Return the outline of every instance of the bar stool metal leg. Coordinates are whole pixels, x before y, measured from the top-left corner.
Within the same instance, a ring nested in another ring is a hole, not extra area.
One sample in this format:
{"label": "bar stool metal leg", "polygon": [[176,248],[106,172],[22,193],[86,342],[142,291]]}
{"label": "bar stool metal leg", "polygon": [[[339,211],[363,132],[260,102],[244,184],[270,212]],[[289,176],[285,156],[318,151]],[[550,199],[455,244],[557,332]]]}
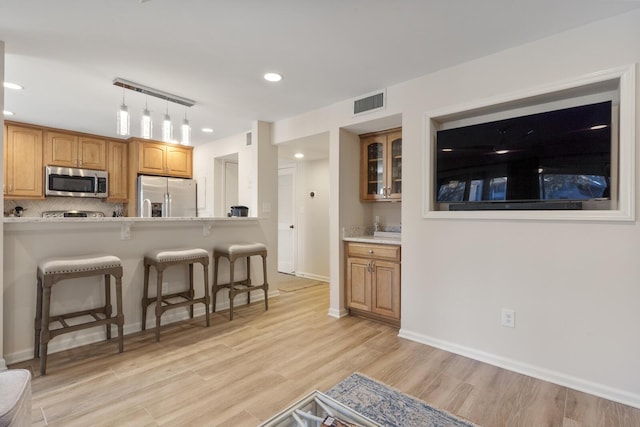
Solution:
{"label": "bar stool metal leg", "polygon": [[269,285],[268,287],[267,272],[267,268],[266,255],[262,254],[264,255],[261,255],[262,259],[263,269],[263,274],[264,286],[263,290],[264,292],[265,310],[268,310],[268,291]]}
{"label": "bar stool metal leg", "polygon": [[123,353],[124,343],[124,314],[123,307],[122,284],[122,273],[116,277],[116,291],[117,313],[117,322],[119,341],[119,353]]}
{"label": "bar stool metal leg", "polygon": [[[111,294],[111,286],[110,277],[109,273],[104,275],[105,289],[105,315],[106,319],[110,319],[112,317]],[[106,336],[108,340],[111,339],[111,324],[108,323],[105,325],[106,329]]]}
{"label": "bar stool metal leg", "polygon": [[42,316],[43,294],[43,287],[42,280],[38,274],[37,281],[37,293],[36,316],[34,321],[35,333],[34,354],[34,358],[38,358],[40,354],[40,341],[42,322]]}
{"label": "bar stool metal leg", "polygon": [[155,308],[156,320],[156,325],[155,336],[156,342],[159,342],[160,336],[161,317],[163,312],[162,307],[162,286],[163,268],[157,265],[156,264],[157,276],[156,304]]}
{"label": "bar stool metal leg", "polygon": [[40,334],[40,374],[45,376],[48,351],[48,343],[50,339],[49,324],[51,287],[47,284],[45,278],[45,282],[43,286],[43,305],[42,324]]}
{"label": "bar stool metal leg", "polygon": [[143,332],[146,328],[146,324],[147,310],[149,305],[148,298],[149,275],[150,265],[145,263],[144,268],[143,296],[142,303],[142,323],[141,328]]}

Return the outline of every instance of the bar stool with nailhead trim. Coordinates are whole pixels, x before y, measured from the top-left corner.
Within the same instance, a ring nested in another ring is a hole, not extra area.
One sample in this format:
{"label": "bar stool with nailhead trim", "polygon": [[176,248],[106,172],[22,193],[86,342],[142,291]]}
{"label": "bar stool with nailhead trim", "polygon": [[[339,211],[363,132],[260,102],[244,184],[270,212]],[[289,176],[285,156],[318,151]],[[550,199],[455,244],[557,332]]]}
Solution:
{"label": "bar stool with nailhead trim", "polygon": [[[105,325],[107,340],[111,339],[111,324],[117,325],[119,340],[119,352],[123,353],[123,328],[124,322],[122,288],[122,280],[123,270],[121,261],[118,257],[111,255],[101,255],[66,258],[55,258],[44,260],[38,265],[37,274],[37,302],[35,324],[35,335],[34,358],[40,357],[40,374],[45,375],[46,369],[48,346],[49,341],[58,335],[88,328]],[[52,287],[59,281],[98,275],[104,275],[105,293],[105,306],[97,308],[66,313],[52,316],[50,311]],[[112,317],[110,276],[115,276],[115,283],[117,310],[117,317]],[[70,326],[65,320],[81,316],[92,316],[94,320]],[[51,330],[50,324],[58,321],[63,327]]]}
{"label": "bar stool with nailhead trim", "polygon": [[[233,321],[234,298],[238,294],[243,293],[247,293],[247,304],[250,304],[250,292],[256,290],[264,290],[265,310],[268,310],[268,288],[266,259],[267,255],[267,246],[261,243],[222,243],[215,246],[213,250],[214,266],[212,292],[212,311],[215,312],[217,292],[223,288],[229,288],[229,304],[230,302],[229,317]],[[261,256],[263,267],[263,284],[254,286],[251,282],[250,256]],[[229,262],[230,279],[228,284],[218,284],[218,265],[220,257],[228,258]],[[236,282],[234,278],[234,264],[237,258],[246,258],[247,279]]]}
{"label": "bar stool with nailhead trim", "polygon": [[[156,341],[160,340],[160,326],[162,314],[167,310],[180,307],[189,306],[190,312],[190,319],[194,317],[193,305],[202,302],[205,306],[206,327],[210,326],[209,309],[210,299],[208,285],[208,276],[209,254],[205,249],[194,249],[156,250],[147,253],[144,258],[144,293],[142,301],[142,330],[146,330],[146,318],[148,306],[155,302],[156,326]],[[164,269],[174,265],[188,265],[189,277],[189,286],[187,290],[166,295],[162,295],[162,282]],[[204,275],[204,298],[194,298],[193,263],[202,263]],[[151,265],[156,269],[157,276],[156,297],[148,297],[149,281],[149,274]],[[179,302],[169,301],[176,298],[182,298]]]}

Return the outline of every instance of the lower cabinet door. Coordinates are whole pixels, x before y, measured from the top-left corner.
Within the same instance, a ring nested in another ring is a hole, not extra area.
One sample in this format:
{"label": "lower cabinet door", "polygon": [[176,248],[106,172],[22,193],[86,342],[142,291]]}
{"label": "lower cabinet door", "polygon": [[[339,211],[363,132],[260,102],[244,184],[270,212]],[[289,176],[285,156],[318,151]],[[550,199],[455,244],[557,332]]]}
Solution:
{"label": "lower cabinet door", "polygon": [[373,270],[371,312],[396,319],[400,319],[400,264],[390,262],[375,260],[372,269]]}
{"label": "lower cabinet door", "polygon": [[367,311],[371,311],[371,287],[370,260],[357,258],[347,258],[347,275],[346,304],[349,308],[353,308]]}

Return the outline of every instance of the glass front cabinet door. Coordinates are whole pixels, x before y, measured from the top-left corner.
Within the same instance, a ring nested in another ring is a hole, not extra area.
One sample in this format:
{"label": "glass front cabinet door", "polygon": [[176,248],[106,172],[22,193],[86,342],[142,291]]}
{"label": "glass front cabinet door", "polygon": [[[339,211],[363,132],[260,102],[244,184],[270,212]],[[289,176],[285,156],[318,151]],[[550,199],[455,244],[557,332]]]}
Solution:
{"label": "glass front cabinet door", "polygon": [[361,135],[361,176],[360,195],[362,201],[387,201],[400,200],[402,191],[402,136],[400,128],[387,131]]}

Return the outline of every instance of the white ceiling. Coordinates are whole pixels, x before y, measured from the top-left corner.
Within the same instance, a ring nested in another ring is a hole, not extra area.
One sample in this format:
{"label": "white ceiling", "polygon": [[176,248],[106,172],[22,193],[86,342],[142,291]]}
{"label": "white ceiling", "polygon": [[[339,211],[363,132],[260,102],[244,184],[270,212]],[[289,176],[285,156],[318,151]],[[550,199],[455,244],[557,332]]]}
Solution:
{"label": "white ceiling", "polygon": [[[640,2],[631,0],[276,0],[0,0],[0,40],[5,41],[5,80],[24,85],[24,91],[5,90],[5,108],[16,113],[8,119],[115,137],[115,112],[122,99],[123,90],[111,84],[118,77],[197,101],[188,111],[195,145],[247,131],[254,120],[275,121],[377,90],[394,84],[594,21],[639,8]],[[133,134],[139,134],[139,118],[146,96],[126,90],[125,99],[132,115]],[[159,123],[167,103],[151,96],[148,101],[155,119],[154,136],[159,139]],[[185,113],[185,107],[170,104],[169,109],[176,127]],[[268,83],[261,78],[269,70],[284,74],[281,83]],[[201,127],[213,127],[215,134],[202,134]]]}

